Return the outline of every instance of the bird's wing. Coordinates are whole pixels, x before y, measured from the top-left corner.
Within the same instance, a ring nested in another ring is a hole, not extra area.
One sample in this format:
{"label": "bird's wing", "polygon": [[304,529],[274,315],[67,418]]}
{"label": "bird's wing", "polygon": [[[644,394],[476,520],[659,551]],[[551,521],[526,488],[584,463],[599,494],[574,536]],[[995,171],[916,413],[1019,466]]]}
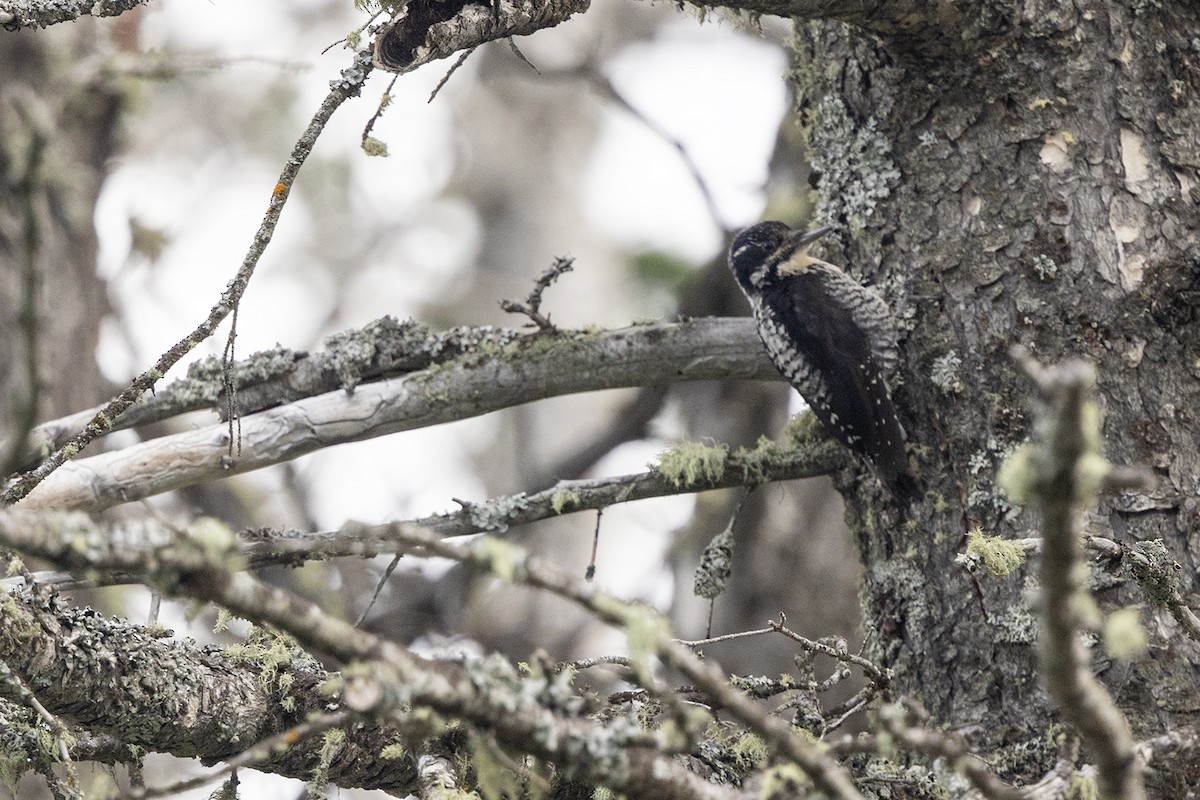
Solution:
{"label": "bird's wing", "polygon": [[[880,298],[834,267],[814,264],[810,269],[778,284],[764,299],[764,310],[772,319],[776,328],[789,332],[796,352],[790,354],[777,335],[775,347],[768,341],[768,348],[784,376],[798,389],[821,420],[846,445],[869,458],[887,479],[907,470],[904,434],[898,423],[886,381],[885,364],[895,365],[897,358],[895,345],[888,346],[886,329],[895,330],[890,323],[890,311]],[[882,345],[875,342],[877,334],[883,336]]]}
{"label": "bird's wing", "polygon": [[812,269],[821,273],[823,286],[845,307],[856,325],[868,335],[872,352],[877,366],[885,376],[892,377],[899,363],[898,333],[892,311],[880,293],[873,287],[863,285],[839,268],[824,262],[815,262]]}

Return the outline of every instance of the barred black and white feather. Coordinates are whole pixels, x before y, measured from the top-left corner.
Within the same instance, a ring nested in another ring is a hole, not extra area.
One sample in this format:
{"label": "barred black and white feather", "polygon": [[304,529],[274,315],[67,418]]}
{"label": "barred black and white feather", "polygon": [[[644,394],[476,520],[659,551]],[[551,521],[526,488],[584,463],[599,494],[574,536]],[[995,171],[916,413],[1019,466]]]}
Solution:
{"label": "barred black and white feather", "polygon": [[797,389],[830,434],[867,461],[894,491],[909,498],[917,492],[905,446],[905,435],[897,417],[887,382],[899,363],[896,323],[884,299],[874,290],[859,283],[836,266],[810,256],[807,247],[829,229],[798,233],[782,223],[771,221],[752,226],[737,236],[730,249],[730,267],[750,302],[764,346],[780,373]]}

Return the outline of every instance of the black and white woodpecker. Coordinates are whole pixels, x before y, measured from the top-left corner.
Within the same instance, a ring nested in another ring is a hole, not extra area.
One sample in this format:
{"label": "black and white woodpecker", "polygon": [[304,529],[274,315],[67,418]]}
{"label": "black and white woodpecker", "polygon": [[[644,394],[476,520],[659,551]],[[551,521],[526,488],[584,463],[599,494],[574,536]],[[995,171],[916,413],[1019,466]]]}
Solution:
{"label": "black and white woodpecker", "polygon": [[859,283],[838,267],[809,255],[809,246],[831,230],[828,226],[809,231],[795,231],[781,221],[764,221],[741,232],[732,243],[729,255],[730,267],[752,307],[759,334],[774,365],[801,395],[829,433],[865,460],[896,495],[912,500],[919,494],[905,448],[905,434],[897,418],[886,379],[899,363],[898,337],[895,321],[886,303],[876,291]]}

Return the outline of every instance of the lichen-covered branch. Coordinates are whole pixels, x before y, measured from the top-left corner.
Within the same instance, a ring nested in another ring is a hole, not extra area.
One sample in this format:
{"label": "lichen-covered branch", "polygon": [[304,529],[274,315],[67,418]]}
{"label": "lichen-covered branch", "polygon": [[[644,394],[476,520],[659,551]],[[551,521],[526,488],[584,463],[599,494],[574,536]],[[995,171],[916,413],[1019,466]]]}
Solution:
{"label": "lichen-covered branch", "polygon": [[[320,688],[330,675],[312,658],[281,640],[268,637],[229,649],[202,647],[189,640],[170,638],[157,631],[70,606],[44,589],[10,596],[0,606],[0,659],[18,674],[50,712],[68,719],[87,733],[87,742],[120,741],[120,748],[87,746],[81,757],[110,762],[128,758],[131,747],[189,757],[221,759],[236,755],[255,742],[295,726],[309,714],[326,711],[331,700]],[[389,767],[387,787],[379,787],[379,764],[363,758],[341,760],[331,767],[331,779],[342,785],[400,789],[408,786],[416,773],[403,760]],[[320,741],[293,742],[290,748],[276,748],[270,757],[257,760],[259,769],[306,779],[320,763]],[[396,739],[399,731],[368,723],[353,728],[346,747],[357,753],[373,753]],[[8,687],[0,685],[0,694],[9,695]]]}
{"label": "lichen-covered branch", "polygon": [[954,769],[968,779],[974,788],[987,800],[1024,800],[1026,796],[1024,792],[1001,780],[982,759],[972,752],[963,738],[956,733],[932,730],[909,723],[907,710],[901,705],[892,705],[881,710],[879,717],[882,727],[905,747],[944,760]]}
{"label": "lichen-covered branch", "polygon": [[1097,764],[1099,792],[1104,800],[1141,800],[1146,794],[1128,722],[1103,685],[1093,676],[1080,632],[1096,614],[1093,601],[1085,589],[1086,569],[1082,559],[1082,509],[1094,502],[1108,466],[1099,453],[1099,413],[1090,397],[1096,376],[1092,366],[1077,361],[1044,370],[1025,354],[1017,354],[1045,397],[1049,406],[1039,424],[1039,441],[1021,458],[1028,475],[1023,479],[1037,501],[1043,518],[1042,563],[1040,573],[1043,595],[1039,649],[1045,681],[1063,716],[1078,731]]}
{"label": "lichen-covered branch", "polygon": [[629,637],[633,671],[641,684],[647,681],[650,656],[656,657],[685,675],[712,706],[725,711],[765,740],[773,750],[799,767],[822,792],[841,800],[861,800],[862,795],[858,792],[845,769],[816,746],[797,735],[788,723],[768,713],[754,700],[734,687],[718,665],[703,659],[671,637],[665,621],[649,609],[624,603],[598,590],[590,583],[570,576],[508,544],[486,538],[469,546],[450,543],[426,533],[414,531],[403,536],[409,545],[421,547],[433,554],[459,561],[512,582],[546,590],[574,602],[608,623],[619,626]]}
{"label": "lichen-covered branch", "polygon": [[104,17],[117,16],[138,6],[147,4],[147,0],[66,0],[0,0],[0,25],[11,32],[23,28],[44,28],[57,23],[72,21],[84,16]]}
{"label": "lichen-covered branch", "polygon": [[[360,714],[409,729],[423,718],[427,726],[435,722],[423,710],[446,720],[466,722],[486,730],[506,745],[571,769],[571,774],[630,795],[674,800],[731,800],[735,793],[691,773],[671,757],[688,740],[668,731],[646,731],[634,715],[598,722],[585,718],[582,703],[570,687],[569,677],[523,676],[506,659],[470,657],[454,661],[425,659],[336,618],[283,589],[267,585],[242,570],[235,538],[219,525],[212,524],[176,534],[153,548],[132,548],[90,531],[68,538],[32,525],[6,528],[0,543],[68,569],[134,573],[166,594],[214,602],[243,617],[277,627],[295,637],[303,646],[351,665],[344,673],[343,704]],[[75,611],[79,622],[68,631],[47,629],[47,642],[76,642],[95,658],[144,658],[140,640],[115,638],[99,642],[92,630],[100,626],[93,611]],[[141,720],[116,713],[131,710],[113,703],[108,712],[98,706],[111,703],[104,688],[85,695],[81,685],[67,687],[74,702],[53,711],[95,725],[111,713],[111,726],[128,742]],[[130,681],[130,693],[155,695],[160,673],[174,674],[171,659],[177,642],[157,640],[162,657],[148,659],[149,679]],[[257,671],[247,670],[244,683],[254,683],[261,704],[250,709],[238,700],[213,706],[243,714],[250,723],[270,694],[263,692]],[[188,700],[213,696],[194,684],[188,691],[159,698],[167,712],[180,716]],[[8,636],[15,652],[22,633],[42,623],[17,617],[14,624],[0,625],[0,636]],[[223,652],[199,650],[197,660],[202,681],[225,659]],[[198,713],[194,725],[217,726],[210,735],[224,743],[219,727],[229,723],[229,714]],[[15,671],[28,671],[31,688],[41,690],[48,679],[68,683],[64,677],[36,673],[38,662],[30,661]],[[177,755],[193,755],[198,744],[179,741]],[[231,756],[262,736],[251,736],[222,755]],[[60,669],[70,669],[77,659],[60,659]],[[113,673],[97,664],[97,680]],[[19,606],[10,601],[6,613]]]}
{"label": "lichen-covered branch", "polygon": [[[519,331],[483,326],[459,326],[436,334],[419,322],[385,316],[357,329],[343,331],[325,338],[322,349],[311,353],[280,347],[261,351],[230,365],[214,355],[190,364],[186,376],[156,389],[154,395],[143,396],[114,421],[108,433],[163,421],[193,411],[214,410],[227,420],[229,400],[225,395],[226,378],[237,388],[237,414],[244,415],[338,389],[351,390],[361,383],[421,370],[488,347],[503,347],[521,336]],[[99,406],[37,425],[30,433],[31,443],[23,455],[26,467],[64,444],[103,409]]]}
{"label": "lichen-covered branch", "polygon": [[405,73],[425,64],[497,39],[528,35],[544,28],[554,27],[588,8],[590,0],[491,0],[487,3],[479,3],[468,0],[408,0],[395,18],[381,29],[375,40],[374,57],[376,66],[390,72]]}
{"label": "lichen-covered branch", "polygon": [[1200,618],[1185,601],[1181,590],[1179,573],[1180,565],[1171,556],[1162,539],[1134,543],[1128,548],[1125,557],[1130,571],[1141,588],[1148,602],[1154,607],[1165,608],[1169,611],[1189,638],[1200,641]]}
{"label": "lichen-covered branch", "polygon": [[234,459],[228,455],[229,433],[225,425],[215,425],[161,438],[67,464],[23,501],[22,508],[99,510],[180,487],[278,464],[325,447],[471,417],[540,399],[577,392],[695,380],[739,378],[768,379],[777,376],[748,320],[706,320],[677,324],[654,324],[595,334],[576,332],[528,337],[505,346],[485,347],[454,362],[400,378],[361,385],[352,392],[339,390],[304,399],[241,418],[242,455]]}
{"label": "lichen-covered branch", "polygon": [[[316,532],[260,528],[242,532],[239,541],[249,566],[295,565],[309,561],[400,550],[405,530],[423,530],[445,537],[498,532],[545,519],[655,497],[810,477],[831,472],[845,462],[845,452],[825,442],[792,442],[790,447],[765,441],[755,448],[726,452],[723,448],[711,447],[722,456],[718,467],[687,478],[683,469],[665,470],[659,465],[644,473],[605,478],[564,481],[542,492],[502,496],[464,506],[455,511],[408,520],[369,525],[351,521],[335,531]],[[79,534],[99,536],[132,548],[153,549],[173,539],[174,529],[154,518],[109,520],[92,518],[76,512],[62,513],[30,512],[20,508],[0,512],[0,539],[14,526],[35,527],[68,539]],[[106,585],[136,582],[138,577],[128,573],[96,575],[94,581],[81,581],[67,573],[40,573],[35,576],[40,583],[67,587],[100,583]],[[20,587],[23,578],[0,579],[0,586]],[[867,669],[869,663],[848,655],[846,660]],[[884,676],[872,674],[873,679],[882,680]]]}

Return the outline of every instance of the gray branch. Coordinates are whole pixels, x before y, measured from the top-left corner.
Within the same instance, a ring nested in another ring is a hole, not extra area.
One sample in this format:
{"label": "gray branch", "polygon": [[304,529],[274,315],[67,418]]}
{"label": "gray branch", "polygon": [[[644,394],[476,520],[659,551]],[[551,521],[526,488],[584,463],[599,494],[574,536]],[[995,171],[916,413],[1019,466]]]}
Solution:
{"label": "gray branch", "polygon": [[[502,348],[521,336],[519,331],[482,326],[460,326],[436,334],[420,323],[386,316],[359,328],[327,336],[322,349],[312,353],[281,347],[258,352],[228,367],[229,379],[237,393],[235,416],[250,414],[307,397],[340,389],[353,390],[358,384],[422,370],[487,347]],[[130,429],[159,422],[193,411],[214,410],[226,421],[230,413],[226,389],[226,364],[220,357],[210,356],[189,365],[186,376],[143,396],[114,420],[107,432]],[[98,406],[42,423],[30,432],[31,447],[24,454],[26,465],[31,466],[52,451],[64,445],[104,409]]]}
{"label": "gray branch", "polygon": [[214,425],[145,442],[113,452],[69,462],[48,477],[20,503],[22,508],[99,510],[196,483],[251,471],[287,461],[326,447],[467,418],[532,401],[572,393],[697,380],[778,378],[748,319],[706,319],[676,324],[658,323],[599,333],[568,332],[530,336],[499,348],[486,347],[447,364],[399,378],[321,394],[240,418],[242,455],[230,459],[228,426]]}
{"label": "gray branch", "polygon": [[[613,505],[650,498],[809,477],[830,473],[846,462],[845,451],[826,442],[805,442],[790,450],[773,444],[726,454],[720,467],[709,473],[702,472],[691,479],[665,474],[657,467],[641,474],[560,482],[552,488],[534,493],[503,496],[467,505],[455,511],[408,520],[369,525],[353,521],[332,532],[257,528],[240,532],[240,548],[250,567],[297,565],[310,561],[402,550],[406,531],[426,531],[444,537],[503,532],[507,529],[566,514],[606,508]],[[141,550],[153,550],[173,540],[175,529],[154,517],[112,520],[71,512],[28,512],[20,508],[0,512],[0,540],[16,527],[63,531],[61,536],[94,538]],[[93,574],[86,581],[63,572],[40,572],[33,575],[38,583],[66,588],[134,583],[139,579],[130,573]],[[26,585],[23,577],[0,579],[0,586],[14,591]]]}
{"label": "gray branch", "polygon": [[72,21],[84,16],[104,17],[117,16],[138,6],[147,4],[148,0],[48,0],[0,0],[0,25],[11,32],[23,28],[44,28],[57,23]]}

